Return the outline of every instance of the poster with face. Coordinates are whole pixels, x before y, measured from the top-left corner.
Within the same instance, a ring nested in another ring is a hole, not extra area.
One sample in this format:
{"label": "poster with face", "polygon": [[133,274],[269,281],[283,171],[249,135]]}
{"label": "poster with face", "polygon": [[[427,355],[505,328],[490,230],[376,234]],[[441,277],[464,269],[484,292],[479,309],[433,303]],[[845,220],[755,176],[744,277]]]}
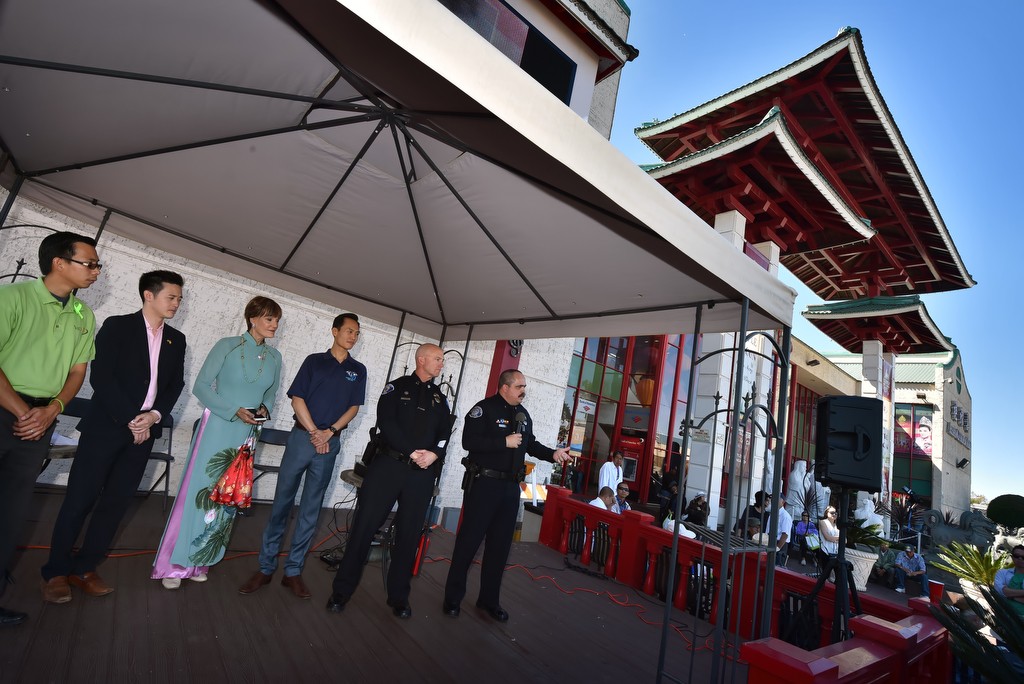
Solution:
{"label": "poster with face", "polygon": [[915,425],[913,454],[920,455],[930,456],[932,452],[932,410],[918,407],[914,413]]}
{"label": "poster with face", "polygon": [[914,427],[913,426],[913,416],[911,407],[906,405],[896,405],[895,410],[894,453],[910,454],[912,449]]}

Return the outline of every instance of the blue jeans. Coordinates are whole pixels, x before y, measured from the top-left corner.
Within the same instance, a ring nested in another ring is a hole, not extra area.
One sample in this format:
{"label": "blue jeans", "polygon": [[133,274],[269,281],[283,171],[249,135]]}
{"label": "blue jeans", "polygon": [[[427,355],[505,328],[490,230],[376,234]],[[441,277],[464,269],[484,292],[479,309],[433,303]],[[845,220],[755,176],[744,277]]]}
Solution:
{"label": "blue jeans", "polygon": [[331,480],[337,455],[340,449],[340,440],[338,436],[331,437],[327,454],[317,454],[306,431],[294,428],[288,437],[280,468],[276,490],[269,521],[264,532],[259,558],[260,571],[271,576],[277,569],[277,557],[299,485],[304,473],[305,480],[291,545],[285,565],[285,576],[300,575],[317,526],[325,492]]}
{"label": "blue jeans", "polygon": [[[908,577],[907,572],[901,567],[898,564],[895,568],[896,582],[897,588],[905,588],[905,582]],[[924,574],[915,576],[909,579],[915,579],[920,581],[921,585],[921,596],[929,597],[929,581],[926,573]]]}

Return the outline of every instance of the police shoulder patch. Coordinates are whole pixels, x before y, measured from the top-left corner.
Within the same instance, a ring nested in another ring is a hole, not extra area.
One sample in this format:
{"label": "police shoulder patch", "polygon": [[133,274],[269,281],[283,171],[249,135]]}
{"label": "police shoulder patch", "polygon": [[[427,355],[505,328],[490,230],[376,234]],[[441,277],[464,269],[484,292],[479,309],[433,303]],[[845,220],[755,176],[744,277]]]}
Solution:
{"label": "police shoulder patch", "polygon": [[395,390],[395,386],[391,383],[387,383],[382,392],[382,396],[387,394]]}
{"label": "police shoulder patch", "polygon": [[480,418],[483,414],[483,409],[478,405],[472,408],[468,415],[469,418]]}

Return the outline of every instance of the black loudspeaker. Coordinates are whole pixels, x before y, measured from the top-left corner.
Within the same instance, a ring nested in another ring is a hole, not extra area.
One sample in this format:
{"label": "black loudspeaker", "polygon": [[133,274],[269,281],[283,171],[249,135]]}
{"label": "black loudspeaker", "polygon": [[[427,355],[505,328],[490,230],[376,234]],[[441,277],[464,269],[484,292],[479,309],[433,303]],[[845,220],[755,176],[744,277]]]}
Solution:
{"label": "black loudspeaker", "polygon": [[817,407],[817,426],[815,464],[815,479],[826,485],[834,485],[867,492],[879,492],[882,487],[882,419],[883,401],[873,398],[846,396],[827,396],[819,399]]}

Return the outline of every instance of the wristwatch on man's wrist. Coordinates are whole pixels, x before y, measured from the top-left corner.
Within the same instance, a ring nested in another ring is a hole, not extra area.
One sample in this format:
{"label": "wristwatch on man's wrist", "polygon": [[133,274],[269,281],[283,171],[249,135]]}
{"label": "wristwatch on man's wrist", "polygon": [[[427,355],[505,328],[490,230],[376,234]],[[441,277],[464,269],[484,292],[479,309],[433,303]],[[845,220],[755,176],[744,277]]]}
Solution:
{"label": "wristwatch on man's wrist", "polygon": [[329,425],[327,429],[333,434],[331,435],[336,435],[339,433],[339,429],[337,428],[332,424],[333,425]]}

